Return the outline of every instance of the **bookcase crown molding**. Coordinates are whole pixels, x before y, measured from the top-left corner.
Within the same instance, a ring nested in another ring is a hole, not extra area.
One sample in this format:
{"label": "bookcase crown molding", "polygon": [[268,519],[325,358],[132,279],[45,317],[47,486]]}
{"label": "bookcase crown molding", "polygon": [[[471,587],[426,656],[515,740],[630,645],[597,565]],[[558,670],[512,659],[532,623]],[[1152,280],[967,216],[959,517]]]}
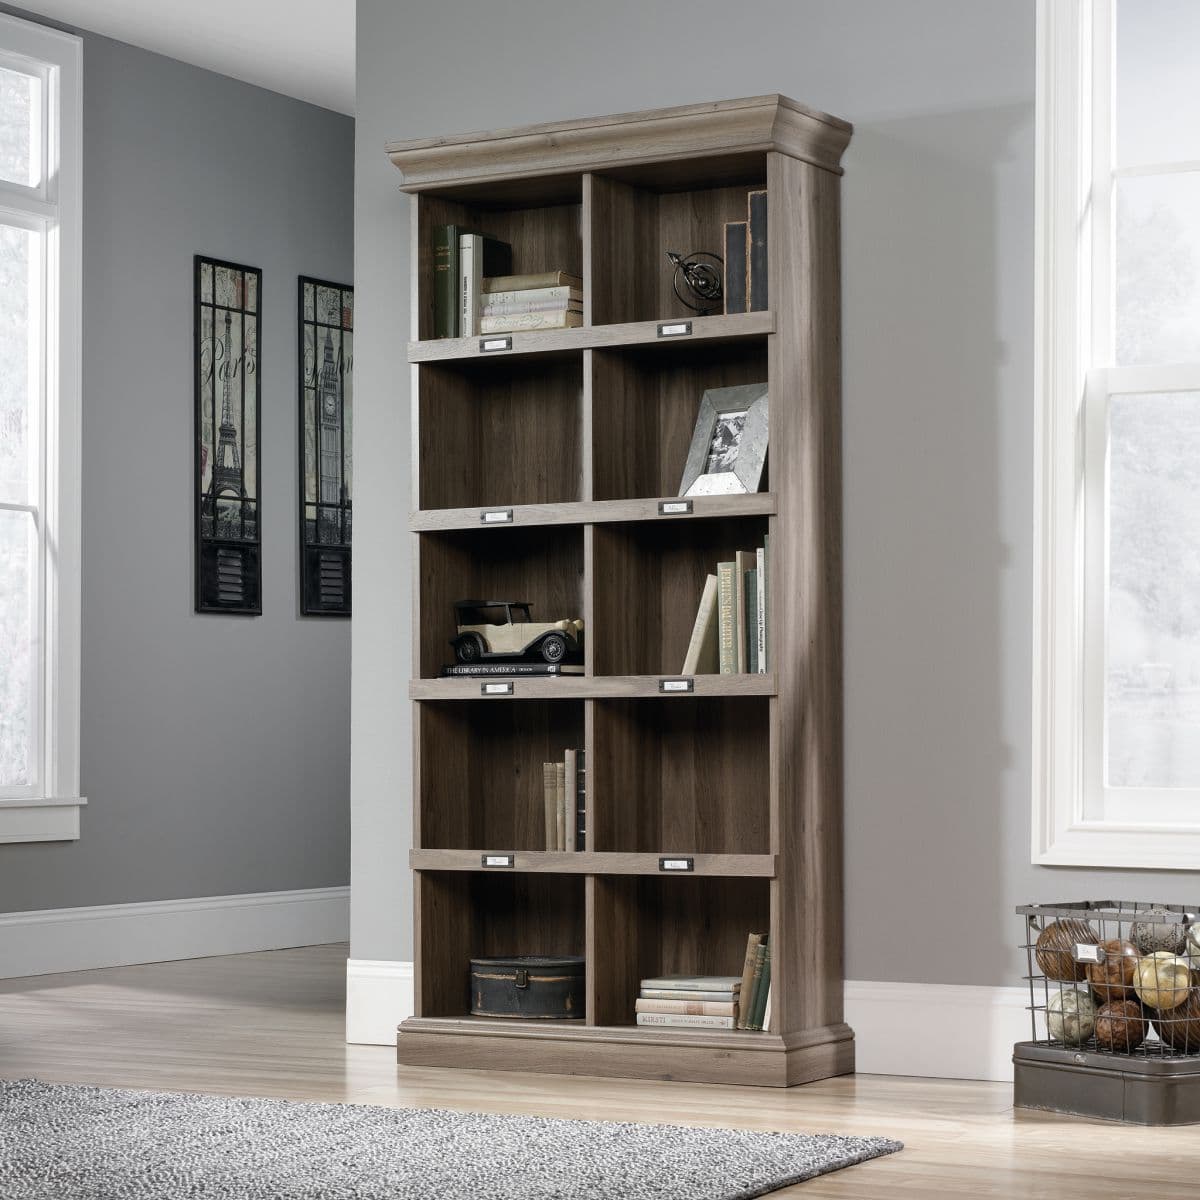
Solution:
{"label": "bookcase crown molding", "polygon": [[385,146],[389,159],[403,174],[403,191],[416,192],[437,188],[460,187],[593,170],[612,172],[647,164],[678,163],[686,181],[686,164],[702,153],[711,174],[713,161],[728,157],[730,174],[738,174],[743,156],[775,151],[840,174],[840,160],[854,129],[849,123],[777,94],[458,135],[390,142]]}

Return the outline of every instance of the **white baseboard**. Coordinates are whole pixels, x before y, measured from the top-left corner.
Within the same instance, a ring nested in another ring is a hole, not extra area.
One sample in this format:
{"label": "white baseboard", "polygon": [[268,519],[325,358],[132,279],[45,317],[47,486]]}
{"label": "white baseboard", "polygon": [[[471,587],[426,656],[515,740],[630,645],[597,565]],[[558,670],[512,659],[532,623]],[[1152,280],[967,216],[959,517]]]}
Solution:
{"label": "white baseboard", "polygon": [[1013,1075],[1011,1059],[1014,1043],[1030,1038],[1029,994],[1026,988],[860,981],[845,982],[845,1021],[855,1030],[857,1070],[862,1073],[943,1078],[979,1079],[1011,1082]]}
{"label": "white baseboard", "polygon": [[[857,1069],[859,1073],[1007,1081],[1012,1079],[1011,1057],[1014,1043],[1029,1038],[1028,992],[1024,988],[858,981],[847,981],[845,988],[846,1021],[855,1030]],[[347,966],[347,1042],[395,1046],[397,1024],[413,1012],[413,966],[409,962],[350,959]]]}
{"label": "white baseboard", "polygon": [[395,1046],[398,1024],[414,1012],[414,972],[412,963],[401,961],[349,959],[347,965],[347,992],[346,1039],[348,1043]]}
{"label": "white baseboard", "polygon": [[347,941],[349,928],[349,887],[324,888],[0,914],[0,978],[5,978],[267,950]]}

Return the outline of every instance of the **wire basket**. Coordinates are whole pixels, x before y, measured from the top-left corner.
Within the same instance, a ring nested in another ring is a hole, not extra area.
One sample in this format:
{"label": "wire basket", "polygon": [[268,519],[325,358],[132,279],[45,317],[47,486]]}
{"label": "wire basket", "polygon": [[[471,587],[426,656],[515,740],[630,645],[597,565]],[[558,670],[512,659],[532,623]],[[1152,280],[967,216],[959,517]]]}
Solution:
{"label": "wire basket", "polygon": [[1017,906],[1023,924],[1033,1043],[1043,1046],[1128,1058],[1200,1058],[1200,911],[1180,905],[1121,901],[1081,902]]}

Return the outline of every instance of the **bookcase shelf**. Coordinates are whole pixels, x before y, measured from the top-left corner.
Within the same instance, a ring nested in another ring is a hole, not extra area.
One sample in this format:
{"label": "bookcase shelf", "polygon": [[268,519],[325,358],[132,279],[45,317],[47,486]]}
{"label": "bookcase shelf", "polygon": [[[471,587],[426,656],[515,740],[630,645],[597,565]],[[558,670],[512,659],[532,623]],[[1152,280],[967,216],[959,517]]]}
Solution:
{"label": "bookcase shelf", "polygon": [[[853,1036],[842,1015],[839,184],[849,125],[778,95],[389,145],[412,201],[413,491],[409,524],[415,556],[412,699],[414,703],[413,845],[416,1013],[399,1027],[398,1058],[403,1064],[532,1070],[785,1086],[853,1071]],[[509,243],[516,273],[563,271],[582,278],[583,325],[573,329],[434,339],[434,231],[451,223]],[[513,678],[505,695],[484,694],[481,678],[438,678],[452,656],[453,602],[465,599],[530,601],[534,619],[584,618],[583,674]],[[738,551],[754,551],[770,535],[770,674],[681,674],[704,581]],[[677,496],[702,394],[712,388],[767,382],[770,397],[769,462],[758,494],[696,497],[680,512]],[[771,932],[773,1013],[767,1032],[636,1026],[634,1004],[642,977],[667,973],[739,974],[749,931]],[[748,191],[767,190],[769,310],[700,316],[676,298],[666,252],[723,251],[723,224],[745,219]],[[470,1017],[469,958],[489,954],[583,955],[587,999],[572,1020],[527,1022]],[[566,749],[584,750],[584,849],[547,850],[542,763],[562,760]]]}

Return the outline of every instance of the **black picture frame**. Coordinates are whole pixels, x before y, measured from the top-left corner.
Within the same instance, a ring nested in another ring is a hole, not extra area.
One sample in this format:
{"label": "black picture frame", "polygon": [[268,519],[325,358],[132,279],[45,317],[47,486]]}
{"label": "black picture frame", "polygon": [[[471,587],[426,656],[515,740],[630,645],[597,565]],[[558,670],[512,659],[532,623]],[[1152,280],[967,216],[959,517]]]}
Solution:
{"label": "black picture frame", "polygon": [[352,545],[353,286],[301,275],[297,286],[298,496],[300,613],[304,616],[347,618],[352,614]]}
{"label": "black picture frame", "polygon": [[[194,590],[195,612],[261,615],[261,475],[260,468],[262,271],[257,268],[198,254],[194,256]],[[218,389],[221,395],[221,415],[217,415]]]}

